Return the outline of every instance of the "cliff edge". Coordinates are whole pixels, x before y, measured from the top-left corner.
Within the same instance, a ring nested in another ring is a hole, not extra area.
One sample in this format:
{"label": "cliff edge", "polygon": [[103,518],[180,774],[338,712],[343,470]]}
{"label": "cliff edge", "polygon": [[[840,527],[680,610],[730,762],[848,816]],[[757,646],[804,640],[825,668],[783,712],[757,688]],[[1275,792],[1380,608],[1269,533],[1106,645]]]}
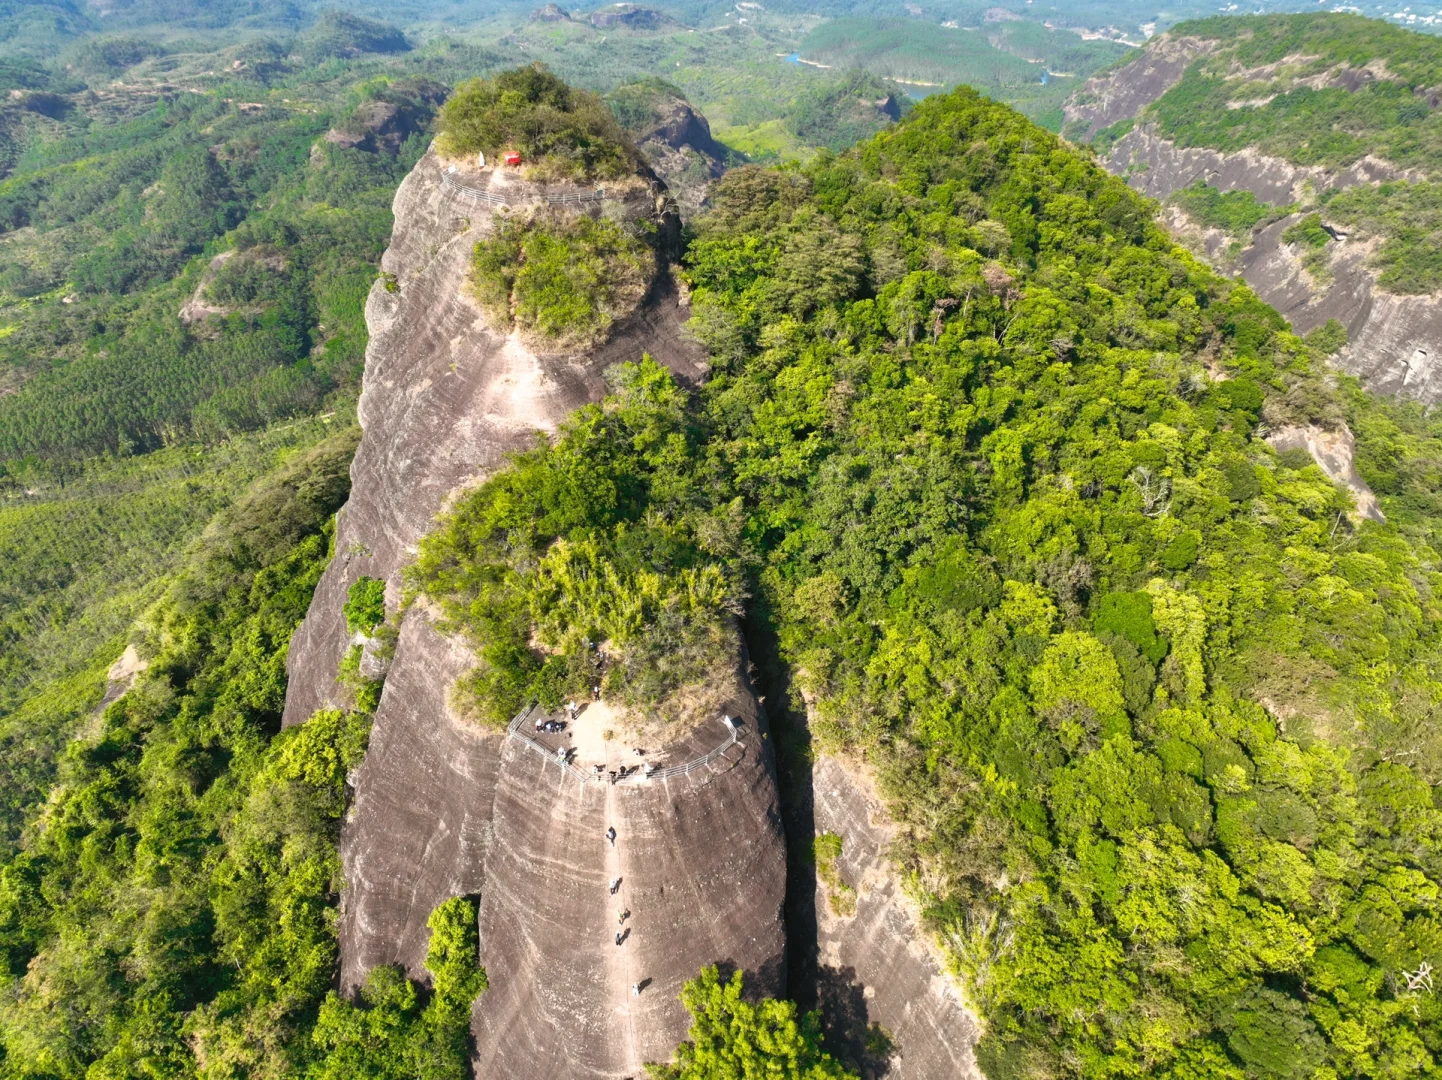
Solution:
{"label": "cliff edge", "polygon": [[[478,1072],[528,1078],[639,1076],[645,1060],[667,1060],[689,1024],[677,997],[681,984],[710,962],[743,967],[758,991],[779,993],[784,985],[784,849],[765,720],[738,667],[728,727],[720,716],[649,751],[651,764],[706,758],[706,747],[739,733],[725,752],[682,775],[613,783],[537,755],[534,739],[479,728],[452,712],[449,689],[474,662],[471,644],[443,633],[429,605],[417,601],[406,610],[375,716],[367,756],[352,778],[355,799],[342,832],[341,986],[353,992],[379,964],[397,964],[424,980],[428,914],[451,895],[481,895],[482,961],[492,988],[478,1000],[473,1025]],[[342,611],[349,588],[361,575],[384,579],[392,611],[400,600],[401,572],[448,502],[606,390],[602,375],[611,364],[649,354],[689,385],[702,375],[702,357],[680,332],[686,315],[664,262],[644,301],[600,345],[584,353],[539,353],[516,333],[498,333],[465,286],[475,243],[528,200],[592,198],[587,191],[528,185],[503,171],[460,168],[431,152],[396,192],[394,237],[366,306],[370,337],[360,412],[364,434],[352,467],[352,493],[337,523],[336,555],[291,646],[285,724],[303,723],[317,709],[350,703],[336,670],[351,642]],[[614,216],[665,213],[665,190],[651,177],[638,206],[605,210]],[[615,907],[623,901],[634,913],[618,946]]]}

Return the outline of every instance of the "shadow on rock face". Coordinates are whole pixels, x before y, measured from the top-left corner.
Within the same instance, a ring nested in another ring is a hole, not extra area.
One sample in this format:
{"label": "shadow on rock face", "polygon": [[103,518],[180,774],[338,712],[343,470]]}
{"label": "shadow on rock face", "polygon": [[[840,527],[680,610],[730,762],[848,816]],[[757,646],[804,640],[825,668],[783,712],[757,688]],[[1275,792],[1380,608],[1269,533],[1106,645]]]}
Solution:
{"label": "shadow on rock face", "polygon": [[817,974],[816,989],[822,1017],[826,1049],[858,1072],[862,1080],[879,1080],[892,1074],[892,1062],[901,1052],[890,1034],[877,1022],[870,1018],[865,992],[853,968],[821,967]]}
{"label": "shadow on rock face", "polygon": [[787,847],[787,876],[784,913],[788,947],[785,993],[804,1013],[817,1008],[818,933],[815,908],[816,874],[812,848],[815,831],[810,760],[810,736],[803,713],[791,707],[792,695],[788,667],[780,660],[778,643],[770,626],[753,617],[743,629],[749,656],[756,662],[755,678],[764,696],[771,728],[780,801],[779,806]]}
{"label": "shadow on rock face", "polygon": [[[743,1000],[755,1003],[765,998],[785,997],[786,991],[786,958],[784,953],[779,953],[759,965],[744,970]],[[713,961],[721,983],[729,982],[739,968],[736,962],[730,959]]]}

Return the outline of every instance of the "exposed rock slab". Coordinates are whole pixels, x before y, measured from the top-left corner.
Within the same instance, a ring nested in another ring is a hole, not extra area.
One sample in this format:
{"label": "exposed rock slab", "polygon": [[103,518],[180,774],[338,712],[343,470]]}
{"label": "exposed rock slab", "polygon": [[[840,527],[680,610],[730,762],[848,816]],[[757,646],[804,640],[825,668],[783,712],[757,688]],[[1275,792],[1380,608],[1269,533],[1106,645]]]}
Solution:
{"label": "exposed rock slab", "polygon": [[1274,432],[1267,437],[1267,442],[1279,451],[1298,448],[1307,450],[1329,479],[1348,488],[1353,495],[1359,516],[1378,522],[1386,521],[1374,493],[1356,471],[1354,460],[1354,438],[1350,429],[1328,430],[1313,426],[1289,426]]}
{"label": "exposed rock slab", "polygon": [[1258,200],[1280,206],[1326,190],[1396,179],[1420,179],[1420,176],[1369,155],[1343,169],[1296,165],[1250,148],[1228,153],[1202,147],[1180,148],[1147,125],[1127,133],[1113,145],[1104,162],[1109,171],[1125,176],[1131,186],[1152,198],[1165,199],[1174,192],[1200,180],[1224,191],[1250,191]]}
{"label": "exposed rock slab", "polygon": [[[1334,318],[1347,327],[1349,343],[1334,362],[1375,392],[1412,397],[1430,403],[1442,400],[1442,296],[1401,296],[1382,291],[1367,264],[1370,252],[1365,244],[1336,244],[1326,284],[1315,281],[1301,268],[1300,253],[1281,241],[1281,235],[1296,219],[1285,219],[1257,231],[1235,261],[1229,258],[1230,239],[1217,231],[1188,227],[1184,214],[1174,209],[1168,222],[1186,242],[1228,271],[1237,270],[1265,301],[1279,309],[1302,334]],[[1161,200],[1199,180],[1223,191],[1246,191],[1275,207],[1306,201],[1324,191],[1399,179],[1417,181],[1424,176],[1369,155],[1342,169],[1297,165],[1250,148],[1228,153],[1202,147],[1180,148],[1144,121],[1107,150],[1103,165],[1146,195]],[[1219,48],[1218,41],[1161,35],[1133,62],[1091,80],[1065,106],[1068,130],[1088,140],[1107,127],[1137,115],[1179,82],[1189,65]],[[1381,63],[1358,70],[1343,66],[1317,74],[1307,85],[1355,90],[1377,79],[1390,77]],[[1268,78],[1270,68],[1233,72],[1239,78]]]}
{"label": "exposed rock slab", "polygon": [[484,857],[490,843],[492,806],[502,735],[483,732],[449,715],[446,690],[475,660],[465,644],[439,635],[427,614],[414,608],[403,624],[397,655],[372,727],[367,756],[352,778],[356,796],[342,833],[341,853],[346,883],[340,926],[342,991],[358,988],[373,967],[396,963],[422,978],[428,941],[427,919],[435,907],[450,897],[480,892]]}
{"label": "exposed rock slab", "polygon": [[[1304,270],[1299,250],[1281,238],[1298,217],[1286,217],[1257,230],[1233,264],[1221,259],[1229,240],[1217,230],[1177,229],[1186,216],[1173,207],[1167,221],[1184,240],[1190,236],[1201,254],[1241,273],[1262,299],[1278,309],[1303,335],[1334,318],[1347,327],[1349,344],[1333,361],[1339,368],[1358,377],[1373,392],[1410,397],[1429,403],[1442,400],[1442,296],[1399,296],[1380,289],[1369,264],[1370,245],[1345,240],[1334,244],[1328,268],[1330,280],[1321,285]],[[1107,169],[1125,177],[1132,187],[1160,200],[1200,179],[1222,191],[1249,191],[1261,201],[1284,206],[1321,190],[1417,177],[1369,156],[1342,170],[1297,166],[1249,149],[1229,154],[1198,148],[1179,148],[1149,129],[1139,129],[1119,140],[1105,161]]]}
{"label": "exposed rock slab", "polygon": [[[398,189],[394,202],[395,227],[381,267],[388,276],[375,283],[366,303],[370,340],[358,416],[365,432],[353,464],[351,497],[337,519],[336,557],[320,581],[310,611],[293,638],[287,664],[290,678],[284,720],[287,726],[307,719],[315,710],[349,700],[334,678],[348,641],[341,611],[348,589],[362,574],[387,580],[392,603],[399,599],[400,572],[450,496],[494,471],[507,454],[529,446],[538,433],[552,433],[569,413],[604,394],[603,372],[614,362],[639,359],[645,351],[689,382],[702,372],[700,351],[680,332],[687,315],[667,277],[603,348],[581,355],[537,355],[516,337],[495,333],[464,286],[473,245],[491,227],[492,209],[441,183],[443,165],[433,152],[426,155]],[[473,176],[467,186],[486,182]]]}
{"label": "exposed rock slab", "polygon": [[[833,1039],[859,1042],[870,1024],[879,1023],[893,1042],[893,1058],[871,1074],[893,1080],[981,1079],[973,1049],[981,1033],[954,980],[945,973],[929,949],[887,856],[892,836],[885,808],[875,794],[835,758],[822,754],[813,771],[813,805],[816,834],[834,833],[843,839],[838,868],[842,881],[856,890],[856,914],[842,917],[829,912],[826,883],[818,881],[815,899],[818,933],[820,999]],[[860,1059],[859,1047],[852,1047],[852,1055]]]}
{"label": "exposed rock slab", "polygon": [[1180,81],[1187,67],[1193,62],[1214,50],[1217,43],[1198,38],[1163,35],[1147,47],[1136,60],[1106,75],[1089,79],[1082,88],[1063,108],[1068,129],[1077,130],[1080,138],[1089,140],[1103,129],[1133,116]]}
{"label": "exposed rock slab", "polygon": [[[785,856],[770,750],[755,701],[741,686],[727,709],[742,719],[742,744],[724,758],[683,777],[640,783],[580,782],[515,738],[507,740],[496,789],[493,844],[487,859],[481,907],[481,953],[492,987],[479,999],[473,1019],[476,1075],[575,1080],[642,1076],[644,1062],[668,1060],[690,1026],[678,996],[684,982],[708,963],[747,970],[749,989],[770,995],[783,992]],[[719,718],[709,724],[718,745],[727,736]],[[618,831],[614,847],[604,837],[610,825]],[[621,885],[613,896],[608,885],[618,877]]]}
{"label": "exposed rock slab", "polygon": [[233,250],[219,253],[210,261],[202,275],[192,295],[178,311],[178,317],[181,322],[189,324],[203,322],[213,315],[224,315],[229,312],[225,307],[211,303],[205,296],[218,271],[236,254]]}
{"label": "exposed rock slab", "polygon": [[688,220],[701,211],[706,204],[710,183],[724,174],[729,151],[713,139],[708,120],[683,98],[665,98],[657,102],[656,112],[649,123],[631,133],[637,145],[675,198],[683,217]]}

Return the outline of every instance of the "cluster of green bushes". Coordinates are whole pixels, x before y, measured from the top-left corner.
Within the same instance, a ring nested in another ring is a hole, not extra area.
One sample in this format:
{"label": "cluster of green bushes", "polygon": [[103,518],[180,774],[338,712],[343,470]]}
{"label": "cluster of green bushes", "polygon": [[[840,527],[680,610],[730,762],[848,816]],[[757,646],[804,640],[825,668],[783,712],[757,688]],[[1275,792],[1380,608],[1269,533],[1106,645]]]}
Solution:
{"label": "cluster of green bushes", "polygon": [[1310,212],[1282,232],[1282,242],[1298,245],[1302,250],[1302,262],[1315,281],[1324,284],[1331,280],[1328,245],[1332,240],[1332,235],[1324,225],[1319,214]]}
{"label": "cluster of green bushes", "polygon": [[470,1016],[475,998],[487,988],[486,972],[478,964],[478,904],[469,898],[451,898],[437,907],[427,921],[431,933],[425,966],[432,976],[429,999],[395,966],[384,965],[372,969],[356,1003],[330,992],[321,1007],[310,1039],[320,1054],[305,1074],[307,1080],[350,1080],[359,1076],[379,1080],[470,1080]]}
{"label": "cluster of green bushes", "polygon": [[1291,207],[1277,207],[1261,202],[1249,191],[1224,192],[1199,180],[1175,193],[1169,198],[1202,226],[1220,229],[1236,239],[1245,239],[1260,225],[1287,216]]}
{"label": "cluster of green bushes", "polygon": [[505,150],[519,151],[534,175],[579,181],[627,177],[635,172],[638,161],[607,106],[596,95],[569,86],[539,64],[502,73],[490,79],[476,79],[459,85],[441,111],[441,151],[452,156],[470,156],[483,151],[492,162]]}
{"label": "cluster of green bushes", "polygon": [[609,218],[541,212],[532,215],[499,218],[491,234],[475,245],[471,278],[477,297],[502,327],[516,326],[529,335],[543,338],[559,347],[581,348],[602,339],[616,320],[635,310],[655,274],[656,254],[647,234],[636,235],[637,224],[627,226]]}
{"label": "cluster of green bushes", "polygon": [[755,1001],[744,994],[744,975],[739,971],[723,982],[716,967],[705,967],[699,977],[687,983],[680,998],[692,1017],[688,1040],[679,1047],[674,1063],[647,1065],[647,1071],[652,1080],[731,1080],[742,1077],[774,1077],[780,1080],[856,1080],[855,1076],[822,1048],[820,1016],[815,1013],[800,1015],[794,1003],[766,998]]}
{"label": "cluster of green bushes", "polygon": [[467,680],[474,707],[485,722],[502,726],[533,697],[550,709],[601,684],[607,696],[648,712],[666,715],[687,709],[686,695],[703,696],[707,685],[723,685],[739,654],[734,623],[742,595],[737,572],[724,561],[737,545],[735,511],[704,518],[694,512],[706,497],[695,471],[699,446],[685,410],[685,397],[663,369],[649,360],[613,372],[617,392],[604,407],[585,407],[568,423],[554,445],[538,445],[467,498],[422,545],[412,580],[440,603],[448,619],[478,642],[480,664]]}
{"label": "cluster of green bushes", "polygon": [[1324,207],[1327,219],[1362,238],[1378,238],[1381,242],[1370,264],[1380,271],[1379,283],[1390,292],[1402,294],[1427,294],[1442,289],[1442,195],[1442,184],[1428,183],[1389,182],[1378,185],[1360,185],[1338,192],[1325,194]]}

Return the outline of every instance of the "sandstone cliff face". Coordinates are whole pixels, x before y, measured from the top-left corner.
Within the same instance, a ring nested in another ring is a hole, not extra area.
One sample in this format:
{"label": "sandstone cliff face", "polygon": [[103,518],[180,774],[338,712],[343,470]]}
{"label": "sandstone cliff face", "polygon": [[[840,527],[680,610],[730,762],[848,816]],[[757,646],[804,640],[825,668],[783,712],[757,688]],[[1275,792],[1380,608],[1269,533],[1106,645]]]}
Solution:
{"label": "sandstone cliff face", "polygon": [[342,833],[341,852],[346,884],[340,924],[341,990],[353,993],[376,965],[398,964],[417,975],[423,971],[428,942],[427,917],[444,899],[481,892],[492,832],[491,817],[503,736],[482,732],[453,718],[446,705],[446,689],[474,663],[469,648],[438,633],[426,612],[415,611],[405,620],[383,698],[375,716],[366,757],[351,780],[356,795]]}
{"label": "sandstone cliff face", "polygon": [[[707,964],[746,970],[749,991],[774,995],[784,992],[784,845],[764,721],[750,693],[740,684],[726,710],[741,721],[741,741],[727,755],[686,775],[648,782],[580,781],[513,737],[504,745],[494,805],[494,838],[481,891],[481,952],[492,986],[478,1001],[473,1020],[477,1075],[569,1079],[642,1076],[645,1061],[668,1061],[690,1024],[678,996],[684,982]],[[697,759],[726,740],[719,716],[690,732],[668,756],[676,761]],[[614,846],[605,837],[608,826],[617,829]]]}
{"label": "sandstone cliff face", "polygon": [[[684,776],[612,785],[592,777],[583,783],[515,736],[476,730],[447,707],[451,686],[474,660],[469,644],[442,634],[425,604],[406,611],[365,758],[351,779],[354,799],[340,838],[345,881],[340,924],[341,987],[352,992],[376,965],[394,963],[423,979],[429,912],[450,895],[481,896],[482,957],[492,988],[478,1000],[473,1027],[478,1075],[533,1078],[638,1077],[646,1060],[668,1060],[689,1024],[677,997],[681,984],[710,962],[743,967],[761,992],[784,989],[784,852],[770,747],[756,700],[739,676],[728,710],[740,720],[741,739],[721,758]],[[364,435],[352,467],[352,497],[338,518],[336,555],[291,646],[285,723],[303,722],[318,708],[346,703],[347,693],[334,679],[348,640],[341,610],[349,587],[362,573],[387,580],[390,603],[398,601],[402,570],[448,501],[604,391],[603,370],[647,351],[688,383],[701,376],[701,357],[679,332],[685,314],[667,277],[605,345],[585,355],[538,355],[515,337],[496,334],[462,287],[474,243],[491,225],[491,207],[461,188],[523,196],[502,174],[443,174],[440,159],[428,154],[397,192],[394,236],[366,309],[371,334],[360,414]],[[651,757],[664,763],[697,757],[729,734],[718,716]],[[624,945],[614,944],[618,903],[632,909]],[[603,834],[612,824],[620,834],[612,847]],[[616,896],[607,891],[612,877],[624,880]]]}
{"label": "sandstone cliff face", "polygon": [[[960,987],[932,955],[888,858],[892,830],[884,806],[863,777],[832,756],[822,755],[812,771],[812,806],[816,834],[835,833],[843,842],[836,868],[843,883],[856,891],[854,915],[835,914],[829,906],[827,883],[818,880],[814,900],[817,934],[818,999],[826,1019],[829,1038],[862,1064],[864,1080],[982,1080],[973,1052],[981,1028],[962,998]],[[891,1043],[890,1055],[866,1054],[864,1042],[878,1023]]]}
{"label": "sandstone cliff face", "polygon": [[706,206],[711,182],[723,175],[730,152],[713,138],[707,119],[683,98],[656,91],[654,104],[647,119],[629,128],[628,133],[653,169],[664,180],[684,219],[689,220]]}
{"label": "sandstone cliff face", "polygon": [[[1264,300],[1278,309],[1303,335],[1335,317],[1347,327],[1349,343],[1333,362],[1375,392],[1413,397],[1428,403],[1442,400],[1442,296],[1400,296],[1382,290],[1367,263],[1371,253],[1367,245],[1345,240],[1331,246],[1329,282],[1318,282],[1302,269],[1301,252],[1280,237],[1299,217],[1290,216],[1258,230],[1236,257],[1228,255],[1229,238],[1213,230],[1199,237],[1180,210],[1172,208],[1169,221],[1182,239],[1226,270],[1239,272]],[[1422,178],[1369,155],[1344,169],[1298,166],[1249,148],[1231,153],[1175,146],[1144,121],[1111,146],[1102,163],[1145,195],[1161,200],[1199,180],[1223,191],[1249,191],[1262,202],[1282,206],[1312,198],[1323,191],[1398,179]],[[1065,109],[1070,129],[1091,137],[1104,127],[1137,114],[1179,81],[1187,65],[1210,51],[1211,43],[1164,36],[1135,62],[1090,82]],[[1362,85],[1350,69],[1330,78],[1327,85]]]}
{"label": "sandstone cliff face", "polygon": [[[680,332],[686,316],[667,277],[662,279],[641,309],[600,348],[583,355],[538,355],[517,338],[495,333],[463,285],[474,244],[491,226],[492,208],[443,183],[441,159],[429,152],[396,192],[393,238],[381,264],[386,275],[370,291],[366,315],[371,337],[358,416],[365,432],[352,467],[352,494],[337,523],[336,556],[318,586],[311,609],[292,641],[288,662],[290,681],[284,724],[303,722],[317,709],[348,700],[333,678],[348,642],[341,611],[350,585],[362,575],[386,579],[392,608],[400,597],[400,574],[449,497],[493,471],[508,453],[530,446],[537,433],[551,433],[572,410],[604,395],[603,373],[611,364],[649,353],[689,383],[703,371],[701,353]],[[487,184],[503,192],[505,177],[494,172],[477,176],[459,175],[465,186]]]}
{"label": "sandstone cliff face", "polygon": [[1133,116],[1179,82],[1188,66],[1214,49],[1214,43],[1195,38],[1164,35],[1148,46],[1136,60],[1111,73],[1089,79],[1063,109],[1067,127],[1083,139],[1092,139],[1101,130]]}

